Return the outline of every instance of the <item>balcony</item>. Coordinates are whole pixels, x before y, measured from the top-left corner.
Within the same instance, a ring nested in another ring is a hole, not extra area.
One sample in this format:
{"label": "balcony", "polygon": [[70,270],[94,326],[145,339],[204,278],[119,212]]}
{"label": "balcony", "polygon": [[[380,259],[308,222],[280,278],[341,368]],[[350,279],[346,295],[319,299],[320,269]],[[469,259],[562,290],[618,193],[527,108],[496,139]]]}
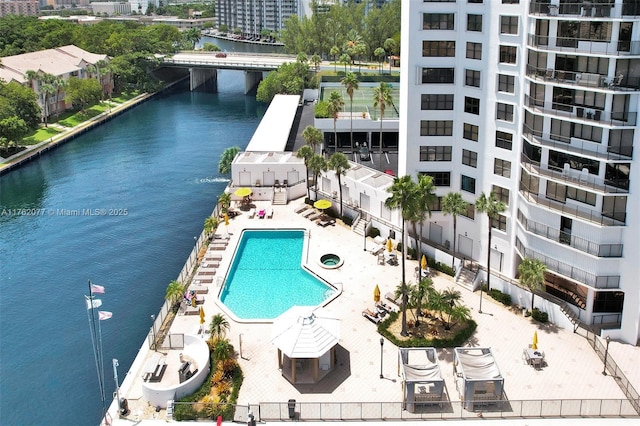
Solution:
{"label": "balcony", "polygon": [[572,154],[580,155],[584,157],[610,162],[617,161],[631,161],[632,157],[633,147],[629,145],[628,149],[622,149],[623,147],[617,147],[622,152],[613,152],[614,147],[606,147],[596,142],[583,140],[573,137],[570,138],[570,143],[546,139],[535,134],[526,124],[523,128],[523,136],[530,144]]}
{"label": "balcony", "polygon": [[558,70],[550,68],[539,68],[528,65],[526,75],[537,82],[546,83],[560,84],[564,86],[572,86],[578,88],[596,88],[601,89],[606,92],[621,92],[640,91],[640,77],[628,76],[626,77],[622,74],[612,77],[604,74],[590,73],[575,71]]}
{"label": "balcony", "polygon": [[523,168],[533,175],[545,177],[545,178],[560,182],[566,185],[588,190],[595,191],[605,195],[618,194],[625,194],[629,193],[629,180],[614,181],[606,180],[590,174],[585,168],[581,171],[575,170],[570,168],[568,162],[563,169],[558,169],[548,165],[542,165],[538,162],[532,160],[523,153],[521,155],[521,164]]}
{"label": "balcony", "polygon": [[551,5],[549,1],[534,1],[530,2],[529,14],[536,16],[567,17],[572,19],[577,18],[586,18],[584,19],[618,17],[616,15],[615,2],[612,0],[608,2],[596,2],[587,1],[583,2],[567,1],[561,1]]}
{"label": "balcony", "polygon": [[566,245],[591,255],[599,257],[622,257],[623,244],[601,244],[579,237],[573,236],[559,230],[526,218],[522,212],[518,210],[517,215],[517,219],[520,224],[526,231],[558,243]]}
{"label": "balcony", "polygon": [[524,189],[518,190],[524,200],[531,204],[554,211],[565,216],[587,221],[602,226],[625,226],[626,217],[626,213],[622,214],[622,220],[615,219],[609,216],[606,216],[599,212],[589,209],[585,209],[578,206],[570,205],[548,199],[540,196]]}
{"label": "balcony", "polygon": [[622,112],[610,112],[601,110],[594,107],[564,103],[550,102],[533,98],[529,95],[525,95],[525,106],[533,112],[541,113],[554,116],[565,119],[572,119],[587,125],[600,124],[615,127],[636,126],[637,113],[624,111]]}
{"label": "balcony", "polygon": [[640,56],[640,41],[632,41],[620,43],[613,43],[609,40],[584,40],[575,38],[542,36],[533,34],[528,34],[528,46],[537,48],[541,50],[590,54],[601,56]]}
{"label": "balcony", "polygon": [[516,247],[522,256],[541,260],[546,265],[548,270],[557,273],[594,288],[605,289],[619,289],[620,275],[599,276],[580,269],[576,267],[546,256],[524,246],[520,240],[516,236]]}

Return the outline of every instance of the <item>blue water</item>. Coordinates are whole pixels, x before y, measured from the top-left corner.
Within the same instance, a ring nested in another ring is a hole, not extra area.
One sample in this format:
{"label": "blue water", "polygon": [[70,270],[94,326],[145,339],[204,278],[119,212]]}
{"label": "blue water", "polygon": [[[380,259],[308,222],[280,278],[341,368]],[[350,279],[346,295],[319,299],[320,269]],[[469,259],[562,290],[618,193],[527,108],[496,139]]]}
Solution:
{"label": "blue water", "polygon": [[330,292],[330,287],[302,268],[301,264],[304,234],[301,230],[275,230],[271,231],[244,231],[236,252],[221,295],[221,301],[240,319],[274,319],[294,305],[313,306],[321,304]]}
{"label": "blue water", "polygon": [[[13,171],[0,177],[0,210],[25,208],[44,209],[41,216],[0,215],[0,425],[88,425],[100,423],[102,409],[84,298],[89,280],[106,287],[101,310],[113,312],[113,317],[102,324],[108,403],[115,388],[111,364],[111,358],[118,358],[120,380],[124,377],[152,325],[150,315],[157,313],[163,302],[167,284],[177,277],[194,244],[194,236],[200,234],[204,220],[213,209],[217,197],[224,189],[228,180],[216,172],[222,150],[233,145],[245,147],[256,128],[265,107],[244,94],[244,75],[240,72],[221,71],[219,75],[218,94],[184,92],[165,96],[141,105],[108,123]],[[118,216],[68,216],[62,210],[117,209]]]}

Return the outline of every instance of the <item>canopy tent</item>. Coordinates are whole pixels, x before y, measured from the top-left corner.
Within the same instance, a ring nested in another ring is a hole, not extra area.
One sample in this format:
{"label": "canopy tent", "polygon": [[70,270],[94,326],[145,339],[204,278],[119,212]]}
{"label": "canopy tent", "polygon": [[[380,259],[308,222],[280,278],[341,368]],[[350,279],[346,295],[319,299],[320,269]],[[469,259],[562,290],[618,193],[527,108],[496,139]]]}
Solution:
{"label": "canopy tent", "polygon": [[465,348],[454,348],[454,373],[456,377],[456,386],[464,403],[467,410],[473,410],[475,404],[487,404],[489,401],[494,402],[502,400],[503,396],[504,379],[496,363],[492,352],[490,348],[475,348],[463,347]]}
{"label": "canopy tent", "polygon": [[278,362],[283,375],[293,383],[315,383],[334,368],[334,349],[340,339],[340,320],[331,315],[323,308],[315,308],[311,306],[293,306],[274,320],[272,332],[272,342],[278,349]]}
{"label": "canopy tent", "polygon": [[434,403],[441,404],[443,399],[444,387],[444,382],[437,356],[436,349],[432,347],[423,347],[419,348],[399,348],[399,360],[403,384],[404,401],[408,411],[414,412],[416,405]]}

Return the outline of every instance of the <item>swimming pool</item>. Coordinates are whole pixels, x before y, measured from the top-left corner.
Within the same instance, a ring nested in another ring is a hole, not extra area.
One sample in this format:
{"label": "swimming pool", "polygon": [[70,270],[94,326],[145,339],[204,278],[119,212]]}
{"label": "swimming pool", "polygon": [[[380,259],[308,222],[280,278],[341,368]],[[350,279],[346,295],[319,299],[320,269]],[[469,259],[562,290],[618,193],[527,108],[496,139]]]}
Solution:
{"label": "swimming pool", "polygon": [[274,319],[294,305],[314,306],[319,305],[334,294],[334,289],[304,269],[301,264],[304,242],[304,230],[244,230],[225,281],[225,285],[220,295],[221,302],[239,319]]}

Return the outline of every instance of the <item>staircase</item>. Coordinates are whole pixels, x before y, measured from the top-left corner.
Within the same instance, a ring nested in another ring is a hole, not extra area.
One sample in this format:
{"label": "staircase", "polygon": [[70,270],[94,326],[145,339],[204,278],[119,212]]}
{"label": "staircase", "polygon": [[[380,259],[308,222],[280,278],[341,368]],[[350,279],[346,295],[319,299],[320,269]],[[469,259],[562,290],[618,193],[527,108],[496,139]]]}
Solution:
{"label": "staircase", "polygon": [[573,325],[574,329],[574,333],[581,325],[583,325],[580,321],[578,317],[575,313],[568,305],[566,302],[563,302],[558,304],[562,313],[570,320]]}
{"label": "staircase", "polygon": [[274,192],[273,200],[272,201],[272,205],[286,205],[288,201],[287,200],[287,193],[284,191],[277,191],[279,192]]}
{"label": "staircase", "polygon": [[457,276],[455,280],[457,284],[473,292],[474,282],[478,271],[472,271],[471,269],[463,268]]}
{"label": "staircase", "polygon": [[352,227],[353,231],[358,235],[363,236],[365,235],[365,231],[364,229],[366,225],[366,221],[365,221],[360,218],[352,225]]}

